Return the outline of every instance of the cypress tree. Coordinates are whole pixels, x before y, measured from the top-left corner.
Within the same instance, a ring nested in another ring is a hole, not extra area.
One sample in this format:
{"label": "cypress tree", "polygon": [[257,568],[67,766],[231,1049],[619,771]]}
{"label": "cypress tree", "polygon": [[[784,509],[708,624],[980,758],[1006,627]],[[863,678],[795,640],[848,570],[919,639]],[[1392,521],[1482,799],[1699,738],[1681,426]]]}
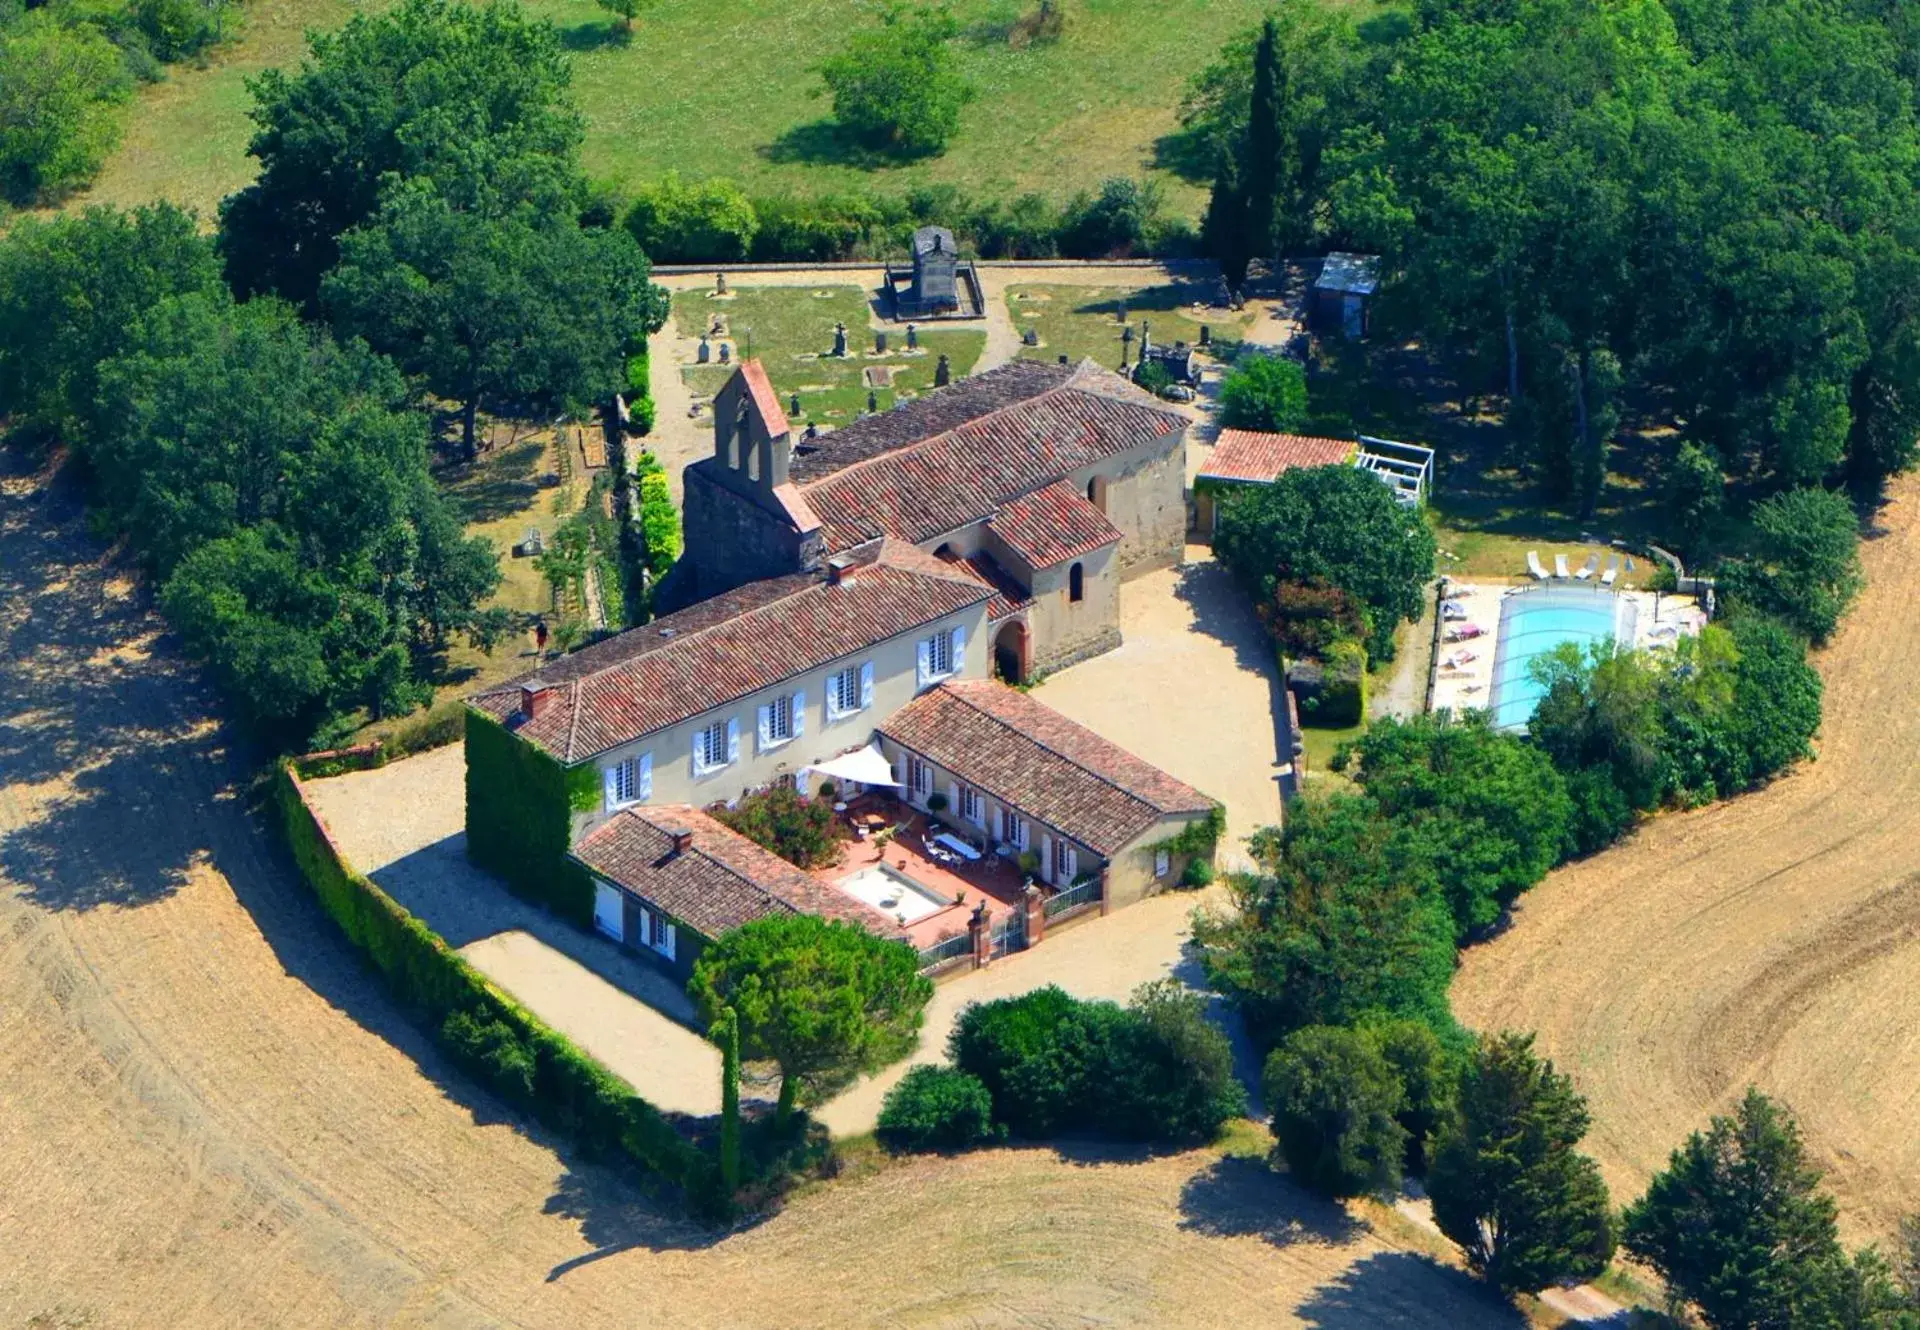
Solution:
{"label": "cypress tree", "polygon": [[1229,288],[1237,289],[1243,286],[1252,252],[1249,242],[1246,200],[1241,190],[1237,162],[1232,151],[1222,151],[1220,165],[1202,224],[1201,238],[1205,251],[1216,259]]}
{"label": "cypress tree", "polygon": [[1240,171],[1246,216],[1245,232],[1250,256],[1270,257],[1275,251],[1276,225],[1281,209],[1281,192],[1286,181],[1285,154],[1281,109],[1285,93],[1278,53],[1278,30],[1271,16],[1263,24],[1255,52],[1249,116]]}
{"label": "cypress tree", "polygon": [[740,1184],[740,1059],[738,1020],[731,1006],[723,1009],[713,1026],[712,1037],[720,1045],[723,1056],[722,1079],[722,1106],[720,1132],[720,1166],[727,1194],[730,1199]]}

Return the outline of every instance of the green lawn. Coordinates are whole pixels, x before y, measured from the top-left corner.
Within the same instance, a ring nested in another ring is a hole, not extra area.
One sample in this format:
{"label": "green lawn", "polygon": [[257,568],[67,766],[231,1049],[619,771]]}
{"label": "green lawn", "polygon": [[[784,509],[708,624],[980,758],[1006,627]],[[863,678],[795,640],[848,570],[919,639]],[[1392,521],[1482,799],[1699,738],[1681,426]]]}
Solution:
{"label": "green lawn", "polygon": [[[584,158],[589,173],[631,187],[673,168],[691,176],[728,175],[758,188],[814,192],[871,187],[895,192],[939,181],[982,195],[1035,191],[1059,198],[1111,175],[1141,173],[1156,159],[1156,141],[1176,130],[1175,110],[1187,79],[1212,59],[1228,37],[1256,22],[1266,6],[1258,0],[1193,0],[1174,11],[1129,0],[1070,0],[1067,34],[1055,45],[1015,50],[1006,38],[1022,0],[957,0],[950,8],[963,28],[958,59],[979,89],[948,152],[935,159],[873,170],[855,163],[835,140],[813,68],[856,26],[875,22],[874,7],[859,0],[740,0],[722,7],[700,0],[662,0],[642,16],[630,40],[592,0],[527,0],[528,10],[553,20],[574,55],[576,93],[589,121]],[[87,198],[124,204],[166,197],[210,211],[220,197],[249,179],[246,76],[265,67],[297,63],[304,28],[335,28],[357,9],[378,10],[385,0],[249,0],[245,34],[205,70],[179,70],[138,96],[122,147]],[[1203,189],[1161,171],[1175,209],[1197,215]]]}
{"label": "green lawn", "polygon": [[[750,353],[762,361],[785,409],[791,409],[791,395],[799,393],[801,409],[795,423],[845,424],[865,410],[870,390],[880,410],[931,388],[939,354],[947,353],[955,379],[969,373],[985,348],[984,332],[935,328],[919,332],[919,350],[907,352],[903,327],[889,327],[889,349],[884,357],[875,355],[866,293],[854,286],[808,287],[736,288],[732,299],[714,300],[702,291],[681,291],[674,296],[674,319],[682,336],[698,337],[717,310],[726,315],[731,339],[742,355]],[[733,365],[690,366],[683,372],[695,392],[711,395],[732,375]],[[849,356],[841,360],[830,355],[835,321],[847,324]],[[889,386],[868,386],[868,369],[888,370]]]}
{"label": "green lawn", "polygon": [[1195,307],[1195,299],[1204,300],[1209,291],[1202,284],[1170,285],[1145,289],[1075,285],[1030,284],[1008,287],[1007,300],[1013,323],[1022,333],[1030,329],[1039,334],[1039,346],[1022,348],[1022,356],[1053,361],[1064,352],[1075,362],[1088,357],[1109,368],[1118,367],[1122,350],[1120,312],[1123,303],[1127,321],[1135,329],[1136,339],[1129,352],[1129,362],[1137,358],[1139,325],[1145,320],[1156,343],[1183,340],[1197,344],[1203,323],[1217,336],[1237,340],[1251,323],[1255,312]]}

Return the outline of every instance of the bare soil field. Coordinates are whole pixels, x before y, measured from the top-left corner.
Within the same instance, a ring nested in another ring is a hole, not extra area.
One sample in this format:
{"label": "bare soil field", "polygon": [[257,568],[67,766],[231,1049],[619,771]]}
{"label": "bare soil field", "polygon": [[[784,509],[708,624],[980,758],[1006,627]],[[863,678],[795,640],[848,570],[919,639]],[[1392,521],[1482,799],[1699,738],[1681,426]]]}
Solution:
{"label": "bare soil field", "polygon": [[1460,1275],[1402,1249],[1252,1163],[1208,1150],[1151,1158],[1034,1149],[925,1160],[819,1188],[761,1224],[718,1235],[679,1224],[620,1178],[578,1159],[468,1085],[377,990],[245,806],[252,762],[209,718],[212,701],[116,565],[86,538],[75,497],[0,456],[0,1252],[0,1326],[62,1327],[407,1325],[608,1327],[1057,1325],[1463,1327],[1519,1324]]}
{"label": "bare soil field", "polygon": [[1869,587],[1833,644],[1816,658],[1828,690],[1818,758],[1760,792],[1698,812],[1661,817],[1613,851],[1563,869],[1526,895],[1507,934],[1468,953],[1453,990],[1455,1010],[1472,1027],[1537,1029],[1541,1048],[1573,1075],[1597,1119],[1589,1141],[1619,1202],[1632,1199],[1685,1136],[1754,1083],[1792,1106],[1857,1238],[1885,1237],[1901,1212],[1920,1209],[1920,850],[1920,671],[1920,482],[1910,476],[1896,485],[1863,549]]}

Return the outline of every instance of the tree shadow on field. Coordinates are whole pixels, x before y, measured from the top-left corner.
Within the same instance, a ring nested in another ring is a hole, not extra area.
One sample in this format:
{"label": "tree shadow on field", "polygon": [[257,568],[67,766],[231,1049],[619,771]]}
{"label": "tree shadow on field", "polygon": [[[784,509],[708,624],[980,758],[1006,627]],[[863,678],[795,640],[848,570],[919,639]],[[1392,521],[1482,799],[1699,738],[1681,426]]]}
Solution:
{"label": "tree shadow on field", "polygon": [[911,154],[879,151],[849,134],[832,116],[791,127],[757,151],[765,160],[778,164],[830,165],[872,172],[906,165],[926,154]]}
{"label": "tree shadow on field", "polygon": [[1527,1318],[1491,1290],[1462,1273],[1422,1256],[1404,1252],[1377,1252],[1357,1262],[1293,1310],[1302,1323],[1317,1330],[1374,1330],[1383,1325],[1441,1330],[1526,1330]]}
{"label": "tree shadow on field", "polygon": [[544,1213],[577,1222],[581,1238],[593,1249],[551,1267],[545,1281],[553,1283],[576,1269],[630,1251],[706,1250],[726,1239],[733,1230],[700,1225],[692,1220],[671,1216],[634,1183],[608,1170],[570,1166],[559,1178],[555,1191],[543,1207]]}
{"label": "tree shadow on field", "polygon": [[1225,1155],[1187,1181],[1179,1198],[1182,1229],[1218,1237],[1257,1236],[1276,1248],[1305,1244],[1338,1245],[1355,1239],[1369,1230],[1336,1204],[1316,1196],[1271,1169],[1262,1159]]}
{"label": "tree shadow on field", "polygon": [[1157,137],[1152,146],[1152,163],[1156,168],[1168,171],[1187,183],[1202,185],[1210,185],[1219,169],[1219,150],[1206,131],[1197,127],[1179,129]]}
{"label": "tree shadow on field", "polygon": [[625,48],[633,42],[633,32],[616,19],[584,21],[561,28],[559,34],[561,45],[571,53],[584,53],[610,48]]}

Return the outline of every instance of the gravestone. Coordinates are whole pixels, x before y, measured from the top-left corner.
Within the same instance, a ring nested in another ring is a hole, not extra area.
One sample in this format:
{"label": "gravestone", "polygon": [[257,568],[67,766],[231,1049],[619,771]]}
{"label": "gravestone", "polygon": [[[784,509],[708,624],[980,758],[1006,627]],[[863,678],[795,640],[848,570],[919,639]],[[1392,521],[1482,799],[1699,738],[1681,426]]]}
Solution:
{"label": "gravestone", "polygon": [[697,363],[706,364],[710,362],[712,354],[711,346],[707,337],[703,336],[700,340],[697,352]]}
{"label": "gravestone", "polygon": [[1134,337],[1134,333],[1130,324],[1124,326],[1121,336],[1123,344],[1123,348],[1130,347]]}
{"label": "gravestone", "polygon": [[877,412],[877,395],[875,391],[870,390],[867,397],[867,412],[872,413]]}
{"label": "gravestone", "polygon": [[875,354],[885,355],[888,348],[888,333],[884,330],[875,330]]}
{"label": "gravestone", "polygon": [[917,325],[909,323],[906,329],[906,345],[909,350],[914,350],[918,348]]}
{"label": "gravestone", "polygon": [[1029,328],[1022,333],[1022,341],[1024,345],[1031,347],[1037,346],[1039,343],[1037,329]]}
{"label": "gravestone", "polygon": [[726,315],[717,312],[712,317],[708,331],[708,336],[716,338],[722,338],[728,335],[729,327]]}
{"label": "gravestone", "polygon": [[937,362],[934,378],[934,387],[940,387],[949,386],[951,375],[949,358],[946,353],[941,353]]}
{"label": "gravestone", "polygon": [[1062,366],[1068,366],[1070,363],[1069,355],[1063,353],[1058,356],[1058,363]]}
{"label": "gravestone", "polygon": [[803,434],[803,438],[811,440],[818,437],[818,429],[817,424],[813,422],[809,422]]}
{"label": "gravestone", "polygon": [[1118,303],[1116,314],[1116,321],[1123,323],[1127,323],[1127,309],[1124,299]]}
{"label": "gravestone", "polygon": [[719,346],[718,357],[721,364],[730,364],[731,347],[730,343],[722,342]]}
{"label": "gravestone", "polygon": [[725,296],[729,294],[726,276],[723,272],[716,272],[716,281],[715,294],[718,296]]}
{"label": "gravestone", "polygon": [[801,407],[800,398],[797,392],[790,395],[789,412],[789,416],[798,417],[801,413]]}
{"label": "gravestone", "polygon": [[1200,328],[1199,339],[1199,345],[1203,347],[1211,346],[1211,334],[1209,325],[1202,324]]}
{"label": "gravestone", "polygon": [[832,355],[839,358],[844,358],[848,354],[846,325],[842,322],[836,322]]}

